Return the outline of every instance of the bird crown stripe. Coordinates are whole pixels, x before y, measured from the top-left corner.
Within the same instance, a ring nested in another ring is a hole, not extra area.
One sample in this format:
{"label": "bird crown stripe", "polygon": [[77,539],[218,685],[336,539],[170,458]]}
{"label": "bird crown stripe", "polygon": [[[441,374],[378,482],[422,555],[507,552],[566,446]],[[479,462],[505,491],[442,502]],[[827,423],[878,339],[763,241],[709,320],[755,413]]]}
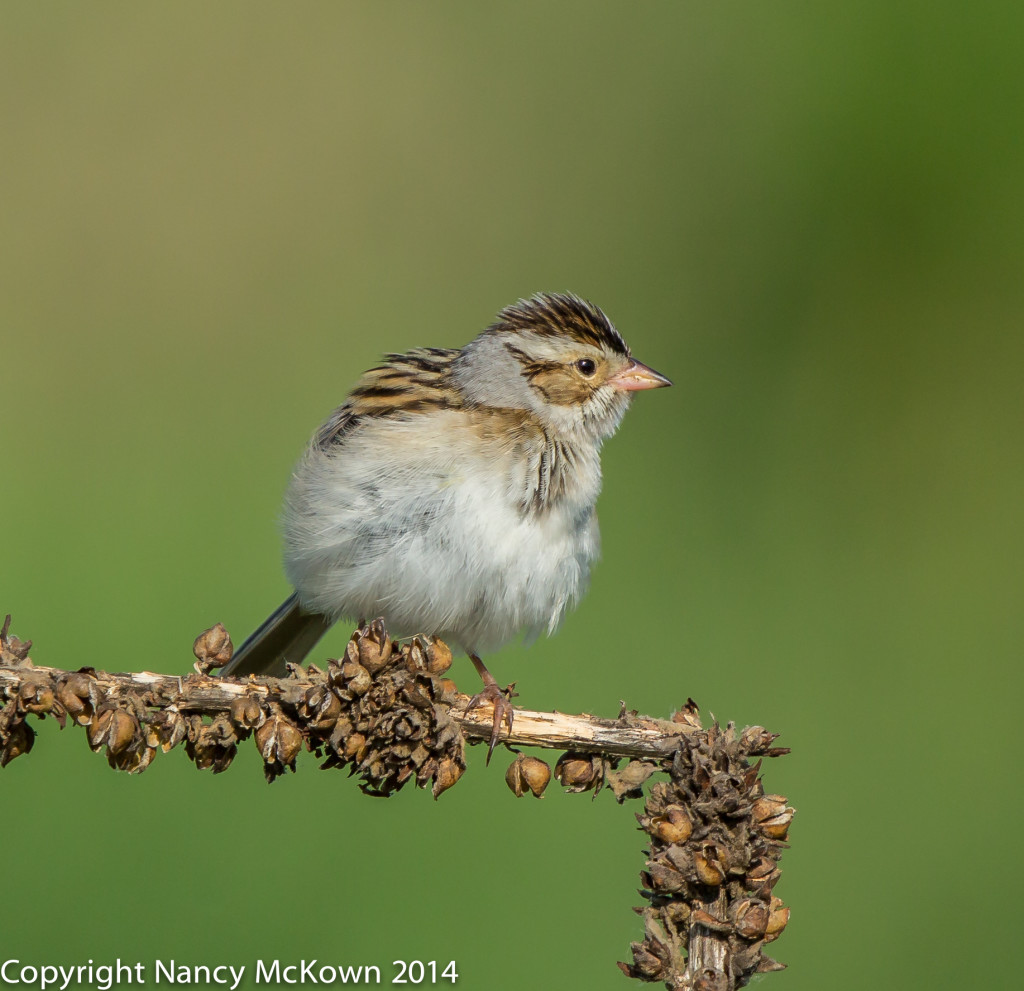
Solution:
{"label": "bird crown stripe", "polygon": [[567,336],[582,343],[605,348],[624,355],[630,354],[625,343],[606,316],[598,307],[571,294],[541,293],[505,308],[498,314],[498,322],[491,329],[523,329],[545,336]]}

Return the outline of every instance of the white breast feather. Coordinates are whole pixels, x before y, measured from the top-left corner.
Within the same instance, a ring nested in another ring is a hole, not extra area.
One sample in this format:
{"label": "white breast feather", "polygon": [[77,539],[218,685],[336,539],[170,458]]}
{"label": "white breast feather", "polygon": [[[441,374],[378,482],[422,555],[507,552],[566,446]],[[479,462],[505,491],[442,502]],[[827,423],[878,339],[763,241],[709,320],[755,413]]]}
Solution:
{"label": "white breast feather", "polygon": [[392,635],[437,634],[472,653],[492,650],[524,631],[529,636],[554,629],[587,589],[590,565],[599,554],[599,534],[593,508],[600,482],[598,455],[581,459],[581,474],[565,499],[546,511],[525,516],[522,501],[531,481],[526,475],[538,459],[526,457],[511,438],[507,445],[483,444],[468,434],[463,413],[442,412],[365,424],[327,452],[312,447],[292,475],[284,515],[285,569],[304,606],[335,618],[370,619],[383,614]]}

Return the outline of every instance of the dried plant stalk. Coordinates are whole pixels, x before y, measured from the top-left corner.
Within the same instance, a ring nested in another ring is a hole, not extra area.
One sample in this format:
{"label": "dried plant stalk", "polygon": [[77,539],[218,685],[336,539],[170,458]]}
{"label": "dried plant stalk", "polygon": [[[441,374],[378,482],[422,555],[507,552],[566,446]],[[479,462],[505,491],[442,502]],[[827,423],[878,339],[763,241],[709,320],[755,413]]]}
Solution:
{"label": "dried plant stalk", "polygon": [[[253,736],[269,781],[292,768],[302,747],[322,758],[321,768],[347,768],[369,793],[388,796],[411,781],[438,796],[457,782],[465,770],[465,743],[488,741],[493,726],[488,706],[466,711],[469,701],[446,676],[452,652],[437,638],[421,637],[403,645],[391,640],[380,620],[356,630],[342,656],[325,667],[294,668],[286,678],[218,679],[208,672],[231,658],[231,639],[219,623],[195,640],[196,672],[185,677],[36,667],[27,656],[31,645],[9,635],[9,615],[0,632],[0,768],[33,748],[30,715],[83,725],[91,749],[104,752],[112,768],[142,772],[157,754],[181,745],[195,765],[218,772],[230,766],[240,742]],[[730,989],[744,986],[753,974],[782,968],[761,951],[784,929],[790,911],[771,893],[780,875],[778,863],[793,813],[783,796],[765,794],[760,778],[761,759],[786,753],[763,728],[702,727],[694,704],[689,702],[667,722],[621,710],[617,719],[516,709],[512,731],[501,739],[505,744],[565,750],[553,774],[569,792],[598,791],[607,786],[619,801],[643,797],[645,782],[659,770],[668,776],[651,787],[638,823],[649,835],[650,849],[643,880],[645,939],[633,944],[633,963],[618,965],[628,976],[678,989]],[[542,796],[552,774],[544,761],[518,753],[505,777],[513,794]]]}
{"label": "dried plant stalk", "polygon": [[669,779],[654,784],[638,821],[651,839],[646,869],[641,876],[648,906],[640,910],[645,922],[645,940],[632,944],[634,963],[619,965],[627,975],[650,981],[663,981],[668,988],[708,991],[741,987],[755,974],[783,968],[762,950],[780,935],[788,921],[789,911],[771,891],[781,876],[778,864],[794,812],[782,795],[765,795],[760,774],[763,757],[776,757],[788,751],[772,746],[776,736],[757,726],[738,732],[731,725],[723,729],[717,725],[684,738],[669,767]]}

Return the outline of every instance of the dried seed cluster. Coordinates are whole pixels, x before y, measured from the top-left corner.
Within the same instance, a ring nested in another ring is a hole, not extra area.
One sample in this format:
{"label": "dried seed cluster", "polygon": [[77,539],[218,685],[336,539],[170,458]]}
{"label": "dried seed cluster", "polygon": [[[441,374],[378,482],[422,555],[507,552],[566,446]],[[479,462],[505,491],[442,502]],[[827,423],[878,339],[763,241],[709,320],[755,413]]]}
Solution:
{"label": "dried seed cluster", "polygon": [[[252,736],[262,756],[268,781],[293,768],[303,746],[324,759],[322,768],[344,767],[361,778],[364,791],[387,796],[412,780],[422,787],[431,782],[435,798],[458,781],[465,769],[463,733],[450,711],[457,694],[455,684],[443,676],[453,660],[450,649],[440,640],[420,636],[402,647],[390,640],[380,620],[356,630],[341,659],[329,661],[327,671],[294,669],[290,678],[247,682],[228,710],[209,717],[189,710],[186,693],[167,701],[137,686],[114,686],[91,667],[69,673],[33,668],[27,658],[29,646],[7,636],[7,622],[0,632],[1,663],[28,669],[0,711],[0,767],[30,750],[35,736],[25,717],[52,715],[63,727],[68,720],[85,727],[89,745],[95,752],[104,751],[111,767],[136,773],[145,769],[159,750],[166,752],[183,743],[187,755],[200,768],[223,772],[235,757],[239,743]],[[194,690],[188,698],[201,695],[202,679],[209,670],[229,660],[232,642],[219,624],[196,639],[197,674],[182,682]]]}
{"label": "dried seed cluster", "polygon": [[[32,749],[35,733],[26,721],[26,716],[31,713],[41,717],[50,711],[54,703],[52,687],[44,683],[33,681],[21,682],[14,694],[8,693],[6,702],[0,712],[0,768],[4,767],[17,757],[27,753]],[[32,644],[31,640],[23,642],[9,634],[11,616],[7,615],[0,629],[0,664],[14,666],[26,663]]]}
{"label": "dried seed cluster", "polygon": [[[794,811],[780,795],[765,795],[760,777],[761,758],[789,752],[771,745],[776,736],[756,726],[737,733],[731,725],[723,731],[717,724],[705,732],[685,736],[670,768],[670,779],[654,785],[638,822],[650,838],[649,857],[641,877],[648,906],[637,910],[645,920],[645,939],[632,944],[633,963],[618,965],[627,975],[647,981],[664,981],[668,987],[699,987],[704,977],[687,972],[686,950],[701,932],[712,933],[727,944],[727,970],[720,975],[726,987],[743,987],[753,974],[782,968],[762,951],[765,944],[777,939],[788,921],[789,911],[771,891],[780,877],[778,863]],[[686,717],[695,717],[695,708]]]}
{"label": "dried seed cluster", "polygon": [[[379,620],[354,632],[342,658],[328,662],[327,670],[294,668],[284,679],[212,680],[207,673],[231,659],[231,639],[219,624],[195,640],[196,673],[183,679],[150,674],[110,675],[88,668],[73,672],[34,667],[27,654],[31,645],[8,635],[10,616],[0,628],[0,768],[31,749],[35,735],[26,718],[31,715],[82,724],[93,751],[104,751],[111,766],[134,773],[145,769],[157,753],[181,745],[198,767],[220,772],[229,766],[241,741],[253,736],[269,781],[291,768],[303,746],[323,759],[322,768],[344,767],[360,778],[365,792],[388,796],[410,781],[431,786],[435,798],[458,781],[465,769],[463,730],[451,711],[458,698],[454,683],[445,676],[453,657],[444,642],[422,636],[403,646],[391,640]],[[773,745],[776,736],[757,726],[737,733],[733,726],[703,728],[691,701],[672,718],[680,726],[673,756],[627,760],[614,754],[568,751],[558,761],[553,774],[567,791],[597,793],[607,784],[619,801],[643,797],[645,782],[657,771],[669,777],[653,785],[638,821],[650,840],[643,880],[645,939],[632,944],[633,962],[618,964],[629,977],[693,991],[742,987],[755,974],[782,968],[762,951],[786,926],[790,912],[772,892],[780,876],[778,864],[794,812],[783,796],[765,794],[760,775],[762,760],[789,752]],[[518,753],[505,777],[515,795],[542,795],[552,775],[546,762]],[[656,724],[623,709],[619,722]]]}
{"label": "dried seed cluster", "polygon": [[455,683],[443,676],[452,663],[451,650],[439,639],[420,637],[398,650],[379,620],[357,631],[349,642],[344,659],[329,665],[326,684],[311,687],[300,701],[299,714],[314,732],[311,749],[327,751],[324,767],[349,767],[362,778],[364,791],[385,796],[412,780],[422,787],[431,781],[434,798],[457,782],[465,770],[465,740],[461,728],[450,712],[457,693]]}

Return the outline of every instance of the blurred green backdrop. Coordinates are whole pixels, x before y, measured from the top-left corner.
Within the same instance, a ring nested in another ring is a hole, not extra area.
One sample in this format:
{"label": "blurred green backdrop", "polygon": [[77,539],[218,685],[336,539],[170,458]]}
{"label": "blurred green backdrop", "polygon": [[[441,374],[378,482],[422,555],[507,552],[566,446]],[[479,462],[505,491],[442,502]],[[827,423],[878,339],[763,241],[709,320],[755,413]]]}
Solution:
{"label": "blurred green backdrop", "polygon": [[[39,663],[187,671],[194,634],[219,619],[240,639],[285,595],[274,519],[291,465],[316,425],[381,351],[465,343],[506,303],[540,289],[579,291],[607,309],[639,356],[675,379],[674,390],[641,397],[606,452],[602,560],[589,596],[556,638],[487,659],[531,707],[614,714],[620,702],[662,716],[691,694],[708,713],[781,731],[793,755],[768,767],[768,783],[799,808],[778,893],[794,908],[790,928],[773,950],[791,969],[763,980],[769,988],[961,987],[960,946],[1008,947],[1021,871],[1007,840],[1023,810],[1011,756],[1021,695],[1022,401],[1024,8],[1017,4],[300,4],[8,4],[0,21],[1,604]],[[44,725],[34,753],[0,774],[7,907],[0,956],[38,963],[125,960],[252,964],[256,957],[378,963],[389,978],[392,959],[456,960],[464,988],[627,987],[614,965],[641,930],[631,910],[643,861],[630,807],[559,794],[516,802],[474,749],[468,776],[439,802],[413,790],[381,803],[305,758],[298,774],[267,787],[253,748],[217,779],[171,754],[139,778],[115,774],[74,734]],[[974,985],[1013,986],[1017,967],[991,953],[969,955]],[[454,674],[467,687],[475,676],[460,658]]]}

